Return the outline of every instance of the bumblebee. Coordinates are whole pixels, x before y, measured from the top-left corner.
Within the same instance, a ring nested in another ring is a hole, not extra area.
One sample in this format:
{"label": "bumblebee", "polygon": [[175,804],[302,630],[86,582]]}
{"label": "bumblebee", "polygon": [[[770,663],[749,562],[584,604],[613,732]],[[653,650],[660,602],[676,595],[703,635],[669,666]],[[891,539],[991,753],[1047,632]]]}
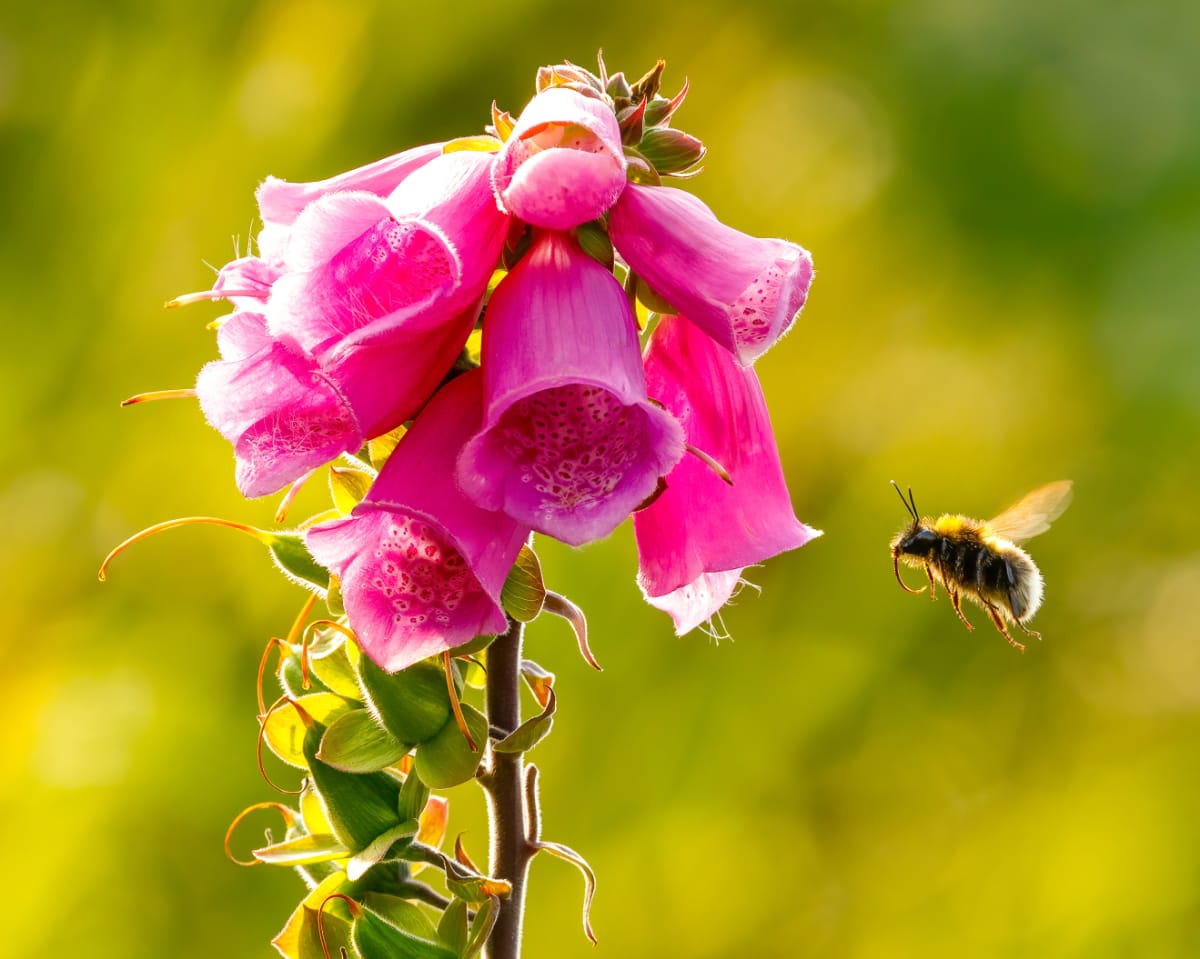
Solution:
{"label": "bumblebee", "polygon": [[920,517],[910,487],[907,500],[896,484],[892,481],[912,521],[892,539],[890,547],[896,579],[906,592],[918,594],[926,588],[913,589],[904,583],[899,571],[900,562],[925,570],[931,600],[936,598],[935,582],[942,584],[960,621],[970,630],[974,628],[961,610],[961,599],[969,599],[987,612],[998,631],[1018,650],[1026,648],[1011,635],[1005,623],[1014,623],[1027,635],[1040,639],[1040,634],[1026,627],[1042,603],[1044,587],[1042,575],[1028,554],[1018,544],[1046,531],[1068,506],[1072,495],[1071,481],[1057,481],[1035,489],[993,519],[986,522],[951,513],[933,519]]}

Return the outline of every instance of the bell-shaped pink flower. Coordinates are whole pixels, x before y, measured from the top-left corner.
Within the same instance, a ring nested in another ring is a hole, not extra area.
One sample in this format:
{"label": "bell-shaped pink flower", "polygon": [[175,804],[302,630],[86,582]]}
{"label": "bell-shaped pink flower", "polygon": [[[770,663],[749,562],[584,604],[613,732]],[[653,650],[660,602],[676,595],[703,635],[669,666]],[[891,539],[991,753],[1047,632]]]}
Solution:
{"label": "bell-shaped pink flower", "polygon": [[811,256],[803,248],[786,240],[754,238],[722,224],[701,200],[679,189],[629,184],[612,210],[609,223],[612,243],[633,271],[660,297],[737,357],[739,364],[749,366],[789,330],[806,299],[813,275]]}
{"label": "bell-shaped pink flower", "polygon": [[234,314],[218,329],[218,344],[222,359],[205,365],[198,378],[195,392],[210,424],[235,446],[237,488],[248,498],[273,493],[342,453],[357,451],[364,442],[391,430],[413,416],[425,403],[463,348],[478,315],[478,302],[429,330],[418,325],[396,331],[386,339],[341,352],[324,365],[300,349],[268,334],[263,315],[242,310]]}
{"label": "bell-shaped pink flower", "polygon": [[456,378],[435,396],[397,446],[367,495],[348,518],[314,526],[305,535],[313,557],[339,577],[346,614],[363,650],[383,668],[393,672],[480,635],[500,633],[507,627],[499,593],[530,529],[503,514],[479,509],[449,479],[462,443],[479,427],[482,407],[481,372],[475,371]]}
{"label": "bell-shaped pink flower", "polygon": [[611,107],[604,101],[565,87],[551,87],[536,95],[520,115],[511,134],[496,158],[492,182],[500,207],[533,226],[564,231],[604,214],[617,199],[626,183],[626,165],[618,123]]}
{"label": "bell-shaped pink flower", "polygon": [[508,218],[497,210],[489,185],[492,154],[462,151],[436,157],[405,178],[386,200],[367,192],[334,192],[309,203],[291,226],[283,275],[276,281],[266,310],[272,335],[293,341],[324,363],[333,355],[373,340],[384,339],[403,327],[434,325],[479,300],[496,265],[508,225]]}
{"label": "bell-shaped pink flower", "polygon": [[263,315],[241,310],[225,321],[217,333],[222,359],[205,365],[197,378],[196,391],[202,410],[212,426],[234,445],[237,463],[236,480],[239,490],[249,498],[274,492],[321,464],[362,445],[363,435],[349,406],[312,358],[268,336]]}
{"label": "bell-shaped pink flower", "polygon": [[795,519],[763,395],[754,370],[739,367],[732,356],[682,316],[665,315],[654,330],[645,355],[647,390],[680,420],[689,445],[708,454],[724,466],[733,482],[730,486],[697,456],[687,455],[667,477],[665,492],[633,516],[639,556],[639,583],[649,603],[671,614],[679,635],[710,619],[732,595],[744,568],[801,545],[820,533]]}
{"label": "bell-shaped pink flower", "polygon": [[465,446],[458,465],[459,483],[482,507],[504,511],[522,523],[575,546],[607,535],[639,504],[653,494],[659,481],[683,456],[682,432],[672,416],[648,401],[635,320],[620,284],[566,234],[548,232],[537,235],[529,252],[493,292],[486,311],[482,347],[485,382],[484,429]]}
{"label": "bell-shaped pink flower", "polygon": [[295,183],[268,176],[255,192],[263,225],[258,240],[261,254],[269,259],[280,259],[285,255],[290,228],[305,207],[314,201],[331,193],[351,191],[371,193],[385,198],[408,176],[442,153],[443,143],[419,146],[320,181]]}

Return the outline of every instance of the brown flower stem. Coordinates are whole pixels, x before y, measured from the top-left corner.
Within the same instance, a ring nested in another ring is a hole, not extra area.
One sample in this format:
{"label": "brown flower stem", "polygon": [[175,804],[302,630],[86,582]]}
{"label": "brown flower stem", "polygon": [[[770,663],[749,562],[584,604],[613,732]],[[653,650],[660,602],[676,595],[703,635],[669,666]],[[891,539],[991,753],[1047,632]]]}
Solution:
{"label": "brown flower stem", "polygon": [[[485,950],[485,959],[519,959],[524,907],[525,885],[529,864],[535,850],[528,836],[525,802],[523,758],[519,753],[492,753],[486,769],[480,778],[488,797],[490,832],[490,852],[489,873],[494,878],[507,880],[513,886],[510,896],[500,901],[499,916]],[[523,624],[510,619],[508,631],[493,642],[487,649],[486,706],[489,725],[507,736],[520,725],[520,671]]]}

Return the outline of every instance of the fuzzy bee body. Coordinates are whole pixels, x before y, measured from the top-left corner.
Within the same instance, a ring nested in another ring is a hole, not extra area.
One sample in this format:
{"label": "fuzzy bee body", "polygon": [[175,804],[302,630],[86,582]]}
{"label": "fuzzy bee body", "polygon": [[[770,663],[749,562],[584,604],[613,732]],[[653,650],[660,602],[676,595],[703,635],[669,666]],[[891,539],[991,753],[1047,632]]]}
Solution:
{"label": "fuzzy bee body", "polygon": [[1045,531],[1070,502],[1071,482],[1061,481],[1038,488],[995,518],[986,522],[953,513],[934,518],[921,518],[909,493],[909,500],[900,495],[913,520],[890,543],[895,575],[906,592],[923,592],[908,587],[899,576],[899,563],[923,569],[928,579],[931,598],[936,598],[936,584],[941,584],[948,594],[956,614],[968,629],[974,629],[961,610],[961,599],[966,598],[985,610],[1000,633],[1017,649],[1025,648],[1010,635],[1006,623],[1014,623],[1030,636],[1041,637],[1026,625],[1042,604],[1044,581],[1034,561],[1018,543]]}

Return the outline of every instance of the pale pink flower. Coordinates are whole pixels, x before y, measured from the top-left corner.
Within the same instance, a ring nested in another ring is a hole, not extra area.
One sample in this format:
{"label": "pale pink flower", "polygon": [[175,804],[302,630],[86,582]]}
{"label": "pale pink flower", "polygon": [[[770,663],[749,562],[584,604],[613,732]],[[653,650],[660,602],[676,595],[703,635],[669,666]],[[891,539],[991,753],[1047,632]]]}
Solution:
{"label": "pale pink flower", "polygon": [[241,310],[225,321],[217,334],[222,359],[205,365],[197,378],[196,391],[202,409],[210,424],[233,444],[237,461],[236,484],[244,496],[255,497],[275,492],[312,469],[361,444],[363,436],[345,400],[321,372],[312,358],[288,347],[268,336],[263,315]]}
{"label": "pale pink flower", "polygon": [[478,508],[449,479],[462,443],[480,426],[482,374],[476,371],[462,375],[440,390],[401,440],[365,498],[348,518],[314,526],[306,534],[306,542],[314,558],[338,576],[349,622],[365,652],[384,669],[395,672],[429,656],[467,642],[479,635],[503,633],[507,622],[499,600],[502,587],[523,543],[528,539],[529,528],[503,514]]}
{"label": "pale pink flower", "polygon": [[639,556],[639,582],[648,602],[670,614],[680,635],[710,619],[732,595],[744,568],[799,546],[820,533],[795,519],[763,395],[754,370],[739,367],[732,356],[681,315],[660,318],[646,351],[645,364],[648,392],[670,410],[682,425],[688,444],[712,456],[726,469],[733,483],[729,485],[698,457],[687,455],[667,477],[665,492],[633,516]]}
{"label": "pale pink flower", "polygon": [[502,510],[526,525],[575,546],[607,535],[637,506],[654,492],[660,478],[678,462],[683,452],[682,434],[673,417],[648,401],[634,317],[620,283],[566,234],[547,232],[536,235],[531,249],[493,293],[486,312],[482,347],[485,394],[484,429],[466,445],[458,465],[459,484],[484,508]]}
{"label": "pale pink flower", "polygon": [[610,103],[564,87],[551,87],[536,95],[525,108],[496,159],[492,176],[496,196],[502,209],[535,226],[563,231],[603,215],[614,203],[626,184],[626,164],[621,141],[621,132]]}
{"label": "pale pink flower", "polygon": [[679,189],[629,184],[610,213],[610,236],[617,251],[650,289],[737,357],[739,364],[749,366],[789,330],[806,299],[813,274],[811,256],[800,246],[783,240],[755,238],[722,224],[701,200]]}

